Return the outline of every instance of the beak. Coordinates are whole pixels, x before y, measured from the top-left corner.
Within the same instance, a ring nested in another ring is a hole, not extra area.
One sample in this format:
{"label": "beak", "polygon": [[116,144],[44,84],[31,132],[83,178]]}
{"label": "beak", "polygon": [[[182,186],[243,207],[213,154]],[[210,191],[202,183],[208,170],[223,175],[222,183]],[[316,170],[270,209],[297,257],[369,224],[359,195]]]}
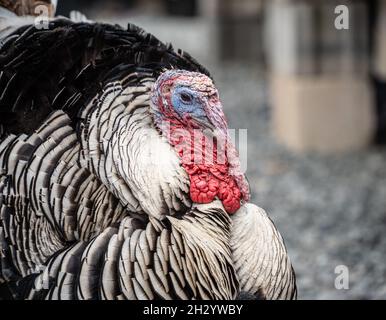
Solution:
{"label": "beak", "polygon": [[214,132],[216,129],[215,125],[206,117],[193,117],[192,119],[200,128],[209,129],[204,131],[210,131]]}

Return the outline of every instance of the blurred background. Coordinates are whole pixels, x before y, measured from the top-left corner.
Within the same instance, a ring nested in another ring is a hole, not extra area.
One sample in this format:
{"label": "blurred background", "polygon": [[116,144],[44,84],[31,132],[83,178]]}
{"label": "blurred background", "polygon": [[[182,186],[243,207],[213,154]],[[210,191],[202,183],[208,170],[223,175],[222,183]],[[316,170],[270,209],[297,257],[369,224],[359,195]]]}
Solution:
{"label": "blurred background", "polygon": [[[139,25],[162,40],[187,51],[210,70],[218,86],[231,129],[248,129],[248,178],[251,185],[253,202],[267,210],[284,237],[297,274],[299,299],[386,299],[386,151],[384,145],[386,141],[386,1],[303,0],[96,0],[59,0],[58,14],[68,16],[70,10],[80,10],[90,19],[126,26],[128,22]],[[337,266],[347,266],[349,273],[349,288],[340,290],[335,287]],[[348,29],[337,29],[335,22],[341,12],[335,13],[337,5],[346,5],[348,9]]]}

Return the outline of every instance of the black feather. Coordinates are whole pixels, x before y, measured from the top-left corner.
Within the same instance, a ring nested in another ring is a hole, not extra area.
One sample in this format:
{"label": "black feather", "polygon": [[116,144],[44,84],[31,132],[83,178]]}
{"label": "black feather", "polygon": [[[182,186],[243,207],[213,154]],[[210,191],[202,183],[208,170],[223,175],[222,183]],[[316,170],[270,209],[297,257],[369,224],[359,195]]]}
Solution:
{"label": "black feather", "polygon": [[105,84],[115,79],[122,78],[135,70],[144,70],[156,77],[165,69],[177,68],[192,71],[196,71],[209,75],[208,71],[186,53],[181,51],[175,52],[171,45],[166,45],[153,36],[135,25],[129,24],[126,31],[120,27],[104,24],[74,23],[66,19],[58,19],[51,22],[48,30],[39,30],[30,25],[22,27],[2,41],[0,52],[0,122],[6,131],[12,133],[32,133],[53,110],[62,109],[68,114],[73,121],[74,128],[78,120],[77,116],[81,110],[98,92]]}

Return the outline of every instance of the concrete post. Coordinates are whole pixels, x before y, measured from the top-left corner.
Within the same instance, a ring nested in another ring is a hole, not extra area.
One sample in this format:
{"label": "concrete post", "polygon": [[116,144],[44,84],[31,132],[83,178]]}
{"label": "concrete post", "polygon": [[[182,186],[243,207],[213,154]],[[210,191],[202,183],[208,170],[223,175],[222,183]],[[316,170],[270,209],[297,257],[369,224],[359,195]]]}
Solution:
{"label": "concrete post", "polygon": [[[265,41],[269,60],[273,115],[273,131],[278,140],[290,149],[303,152],[314,151],[326,153],[341,152],[366,147],[371,143],[375,125],[372,90],[368,79],[369,63],[367,45],[367,18],[365,1],[307,1],[273,0],[268,4],[267,13],[266,36]],[[335,6],[345,3],[349,10],[349,30],[337,30],[335,24]]]}

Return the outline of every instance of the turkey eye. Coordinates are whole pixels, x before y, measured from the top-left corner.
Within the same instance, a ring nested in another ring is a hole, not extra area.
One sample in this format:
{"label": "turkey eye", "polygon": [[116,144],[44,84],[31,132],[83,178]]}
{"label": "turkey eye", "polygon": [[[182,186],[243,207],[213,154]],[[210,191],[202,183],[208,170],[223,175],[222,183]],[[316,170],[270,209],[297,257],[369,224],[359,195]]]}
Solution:
{"label": "turkey eye", "polygon": [[191,103],[193,99],[191,95],[187,93],[181,93],[180,97],[183,103]]}

